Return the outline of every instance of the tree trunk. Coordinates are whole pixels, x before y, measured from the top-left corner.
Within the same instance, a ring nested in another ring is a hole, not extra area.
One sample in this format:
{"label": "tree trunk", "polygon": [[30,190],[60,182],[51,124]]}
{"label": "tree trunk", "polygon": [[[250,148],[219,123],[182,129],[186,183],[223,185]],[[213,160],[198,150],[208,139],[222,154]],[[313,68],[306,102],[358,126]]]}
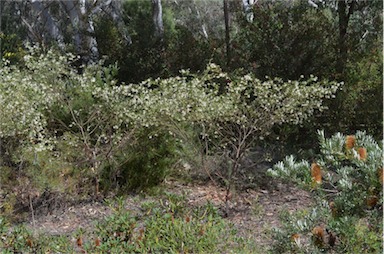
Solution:
{"label": "tree trunk", "polygon": [[152,0],[152,16],[155,30],[154,33],[155,37],[161,40],[163,39],[164,31],[162,15],[162,9],[161,0]]}
{"label": "tree trunk", "polygon": [[258,1],[256,0],[241,0],[242,2],[243,8],[246,18],[249,22],[252,22],[254,18],[254,13],[253,15],[252,6]]}
{"label": "tree trunk", "polygon": [[[62,33],[60,30],[56,20],[53,17],[49,11],[49,2],[44,4],[42,1],[32,1],[31,7],[34,12],[38,15],[36,24],[38,22],[42,24],[41,31],[33,31],[29,30],[30,37],[33,38],[43,45],[52,40],[56,41],[60,48],[64,48],[64,41]],[[35,24],[29,24],[28,28],[32,28],[35,27]]]}
{"label": "tree trunk", "polygon": [[231,51],[230,44],[230,26],[229,13],[228,0],[223,0],[224,2],[224,11],[225,29],[225,33],[226,51],[227,63],[227,67],[229,67],[231,59],[231,54],[230,49]]}
{"label": "tree trunk", "polygon": [[[72,42],[75,48],[77,54],[81,55],[83,63],[96,62],[99,58],[98,45],[96,40],[93,21],[96,15],[106,15],[112,19],[128,45],[132,42],[123,20],[121,9],[121,0],[115,0],[92,1],[86,0],[63,0],[57,1],[35,0],[30,1],[19,1],[24,9],[28,10],[27,15],[22,12],[18,12],[24,25],[28,28],[28,36],[31,41],[42,44],[46,44],[52,41],[56,43],[63,49],[68,41],[64,41],[64,34],[70,34]],[[161,7],[160,0],[157,0],[160,6],[160,18],[161,16]]]}
{"label": "tree trunk", "polygon": [[339,74],[343,74],[348,58],[347,38],[348,36],[347,31],[350,18],[351,15],[353,14],[356,2],[354,0],[350,2],[345,0],[341,0],[337,2],[337,3],[339,22],[338,24],[339,28],[338,52],[337,71]]}
{"label": "tree trunk", "polygon": [[73,31],[72,37],[76,50],[82,57],[84,62],[96,62],[99,56],[98,51],[97,42],[94,36],[94,29],[92,21],[89,18],[90,11],[89,11],[84,0],[78,1],[61,1],[62,6],[63,6],[68,17],[71,22]]}

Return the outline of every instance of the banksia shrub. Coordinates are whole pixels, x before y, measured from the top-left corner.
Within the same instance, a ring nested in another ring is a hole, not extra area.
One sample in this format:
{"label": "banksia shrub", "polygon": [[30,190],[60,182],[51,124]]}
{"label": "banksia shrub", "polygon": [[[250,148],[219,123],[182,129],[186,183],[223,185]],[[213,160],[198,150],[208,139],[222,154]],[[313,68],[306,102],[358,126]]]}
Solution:
{"label": "banksia shrub", "polygon": [[[302,244],[300,251],[311,253],[332,249],[354,253],[382,252],[381,240],[382,228],[375,225],[381,225],[383,197],[382,185],[383,179],[383,153],[382,144],[377,142],[364,132],[359,131],[354,135],[345,136],[339,132],[327,139],[323,131],[319,131],[318,135],[320,143],[320,152],[315,163],[311,164],[305,160],[297,161],[294,156],[289,156],[267,171],[271,176],[295,183],[313,192],[316,197],[316,204],[309,215],[294,216],[285,219],[285,229],[276,231],[277,239],[282,239],[282,236],[298,234],[305,236],[312,235],[312,239],[302,240],[307,244]],[[292,240],[285,244],[277,244],[279,252],[294,251],[298,246],[292,246]],[[357,223],[362,226],[356,227]],[[366,249],[367,245],[372,247]]]}

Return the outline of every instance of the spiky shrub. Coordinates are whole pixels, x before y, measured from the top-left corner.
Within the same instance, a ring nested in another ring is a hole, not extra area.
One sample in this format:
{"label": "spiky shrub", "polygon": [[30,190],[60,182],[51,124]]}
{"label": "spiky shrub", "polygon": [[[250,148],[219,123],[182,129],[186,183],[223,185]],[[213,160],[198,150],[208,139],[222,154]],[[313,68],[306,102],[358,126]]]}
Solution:
{"label": "spiky shrub", "polygon": [[[382,251],[381,240],[379,236],[383,232],[380,226],[382,219],[382,213],[383,193],[382,189],[383,179],[383,153],[382,144],[378,144],[372,137],[359,130],[355,135],[345,135],[338,133],[327,139],[323,131],[319,131],[320,153],[313,162],[303,161],[298,161],[292,156],[288,156],[284,161],[280,162],[267,172],[271,175],[292,182],[315,193],[316,207],[309,211],[291,216],[286,215],[284,219],[285,223],[284,229],[276,231],[277,239],[275,247],[282,251],[296,249],[316,251],[323,249],[332,248],[353,253],[357,252],[362,253],[378,252]],[[308,235],[312,235],[312,241],[302,241],[298,244],[300,236]]]}

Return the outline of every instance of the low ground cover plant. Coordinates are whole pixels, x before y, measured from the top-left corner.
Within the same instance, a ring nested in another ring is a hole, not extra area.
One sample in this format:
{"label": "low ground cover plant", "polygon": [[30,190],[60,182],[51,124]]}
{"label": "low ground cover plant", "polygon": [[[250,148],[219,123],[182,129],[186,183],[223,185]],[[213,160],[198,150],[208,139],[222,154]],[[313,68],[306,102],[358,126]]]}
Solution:
{"label": "low ground cover plant", "polygon": [[97,222],[93,230],[84,230],[80,229],[70,235],[52,236],[34,234],[23,226],[11,227],[2,217],[0,221],[0,232],[1,236],[0,249],[3,253],[79,253],[83,252],[90,253],[224,253],[254,253],[255,247],[254,243],[237,236],[236,231],[230,223],[222,218],[217,209],[210,203],[195,207],[189,207],[184,197],[169,193],[165,193],[158,201],[149,201],[142,203],[139,214],[126,208],[123,199],[114,200],[109,204],[115,209],[112,215]]}

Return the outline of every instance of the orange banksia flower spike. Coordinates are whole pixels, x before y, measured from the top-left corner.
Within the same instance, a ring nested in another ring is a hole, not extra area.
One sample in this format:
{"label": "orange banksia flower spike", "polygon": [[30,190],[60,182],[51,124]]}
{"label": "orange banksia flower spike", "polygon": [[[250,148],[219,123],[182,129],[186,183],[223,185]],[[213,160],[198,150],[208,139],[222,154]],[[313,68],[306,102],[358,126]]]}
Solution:
{"label": "orange banksia flower spike", "polygon": [[355,145],[356,141],[355,136],[351,135],[348,135],[346,138],[346,143],[345,145],[347,150],[348,150],[352,149]]}
{"label": "orange banksia flower spike", "polygon": [[31,248],[33,247],[33,243],[31,239],[27,239],[27,241],[26,241],[28,246]]}
{"label": "orange banksia flower spike", "polygon": [[384,169],[383,168],[379,168],[378,171],[378,175],[380,183],[383,184],[384,177],[383,172]]}
{"label": "orange banksia flower spike", "polygon": [[322,182],[321,168],[320,167],[317,163],[312,163],[311,168],[311,174],[313,181],[317,183],[317,184],[321,184]]}
{"label": "orange banksia flower spike", "polygon": [[78,237],[76,242],[78,247],[82,247],[83,243],[82,238],[80,237]]}
{"label": "orange banksia flower spike", "polygon": [[101,241],[99,240],[101,239],[97,238],[95,240],[95,246],[98,246],[96,247],[100,246]]}
{"label": "orange banksia flower spike", "polygon": [[291,236],[291,240],[297,244],[299,247],[301,244],[300,234],[296,234],[298,233],[294,234]]}
{"label": "orange banksia flower spike", "polygon": [[319,247],[322,246],[323,246],[325,238],[325,233],[323,227],[319,226],[317,226],[312,229],[312,233],[315,245]]}
{"label": "orange banksia flower spike", "polygon": [[359,159],[362,160],[366,160],[367,156],[367,152],[366,148],[362,147],[359,147],[358,149]]}
{"label": "orange banksia flower spike", "polygon": [[324,236],[324,231],[323,227],[319,226],[317,226],[312,229],[312,234],[315,236],[323,238]]}
{"label": "orange banksia flower spike", "polygon": [[140,228],[139,233],[139,235],[137,239],[138,241],[142,241],[143,237],[144,237],[145,229],[144,228]]}

